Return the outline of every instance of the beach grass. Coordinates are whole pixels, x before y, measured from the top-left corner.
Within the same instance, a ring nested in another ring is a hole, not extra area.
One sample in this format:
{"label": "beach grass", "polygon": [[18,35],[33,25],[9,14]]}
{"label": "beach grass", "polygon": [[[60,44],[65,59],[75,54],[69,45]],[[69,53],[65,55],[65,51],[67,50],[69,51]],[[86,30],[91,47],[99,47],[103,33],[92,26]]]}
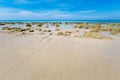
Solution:
{"label": "beach grass", "polygon": [[83,37],[90,38],[98,39],[102,39],[109,38],[105,36],[100,34],[97,32],[87,32],[85,31],[83,35]]}
{"label": "beach grass", "polygon": [[[42,23],[24,23],[25,24],[25,27],[9,27],[11,26],[6,27],[6,26],[1,29],[2,31],[14,33],[19,32],[23,33],[22,32],[28,33],[27,32],[37,33],[35,32],[38,31],[44,33],[48,33],[46,32],[50,33],[53,32],[55,34],[63,36],[70,36],[72,35],[81,37],[79,36],[81,36],[81,32],[83,33],[82,36],[85,37],[99,39],[107,38],[108,37],[103,34],[102,35],[98,33],[102,31],[105,32],[107,32],[113,35],[115,35],[120,34],[120,24],[114,23],[91,23],[93,24],[89,23],[77,23],[73,22],[75,23],[70,22],[62,23],[57,22],[51,23],[44,22]],[[66,27],[67,29],[68,25],[71,25],[71,27],[74,26],[72,29],[74,31],[61,29],[61,25],[62,27],[64,23],[65,24],[64,27],[64,28]],[[6,24],[10,24],[14,25],[17,23],[8,22],[10,23],[6,23]],[[55,26],[55,29],[53,30],[50,28],[52,27],[54,28]],[[32,27],[33,25],[37,27]],[[23,24],[23,23],[19,23],[19,24]],[[50,23],[51,27],[49,26]]]}

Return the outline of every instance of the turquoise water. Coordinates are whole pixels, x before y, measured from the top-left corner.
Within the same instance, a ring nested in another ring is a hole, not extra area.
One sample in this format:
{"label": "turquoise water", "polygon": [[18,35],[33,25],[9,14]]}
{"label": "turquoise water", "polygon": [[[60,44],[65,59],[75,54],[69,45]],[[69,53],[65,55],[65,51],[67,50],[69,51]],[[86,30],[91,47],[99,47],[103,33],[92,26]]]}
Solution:
{"label": "turquoise water", "polygon": [[0,22],[82,22],[95,23],[120,23],[120,20],[0,20]]}

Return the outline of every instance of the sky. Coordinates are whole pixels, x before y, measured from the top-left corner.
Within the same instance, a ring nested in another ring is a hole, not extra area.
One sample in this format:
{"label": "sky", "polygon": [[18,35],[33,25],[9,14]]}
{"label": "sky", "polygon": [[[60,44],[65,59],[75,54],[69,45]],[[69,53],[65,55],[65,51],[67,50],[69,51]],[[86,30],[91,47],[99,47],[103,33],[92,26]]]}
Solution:
{"label": "sky", "polygon": [[120,0],[0,0],[0,20],[120,20]]}

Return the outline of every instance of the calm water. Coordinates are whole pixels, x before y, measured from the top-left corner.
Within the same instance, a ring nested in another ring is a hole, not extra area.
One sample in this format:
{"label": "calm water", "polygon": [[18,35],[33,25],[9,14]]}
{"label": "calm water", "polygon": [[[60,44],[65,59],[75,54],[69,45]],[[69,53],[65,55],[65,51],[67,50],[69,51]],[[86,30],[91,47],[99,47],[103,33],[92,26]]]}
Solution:
{"label": "calm water", "polygon": [[83,22],[96,23],[120,23],[120,20],[0,20],[0,22]]}

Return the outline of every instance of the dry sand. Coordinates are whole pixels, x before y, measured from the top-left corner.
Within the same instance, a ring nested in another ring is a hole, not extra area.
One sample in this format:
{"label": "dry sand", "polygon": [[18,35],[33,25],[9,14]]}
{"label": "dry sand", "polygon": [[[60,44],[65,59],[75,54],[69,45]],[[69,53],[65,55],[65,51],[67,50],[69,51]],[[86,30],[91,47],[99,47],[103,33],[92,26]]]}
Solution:
{"label": "dry sand", "polygon": [[120,80],[120,37],[114,37],[116,38],[112,40],[106,39],[102,40],[96,39],[90,39],[78,38],[66,37],[51,35],[52,36],[44,35],[37,35],[39,34],[28,36],[16,36],[12,34],[2,33],[0,33],[0,80]]}

